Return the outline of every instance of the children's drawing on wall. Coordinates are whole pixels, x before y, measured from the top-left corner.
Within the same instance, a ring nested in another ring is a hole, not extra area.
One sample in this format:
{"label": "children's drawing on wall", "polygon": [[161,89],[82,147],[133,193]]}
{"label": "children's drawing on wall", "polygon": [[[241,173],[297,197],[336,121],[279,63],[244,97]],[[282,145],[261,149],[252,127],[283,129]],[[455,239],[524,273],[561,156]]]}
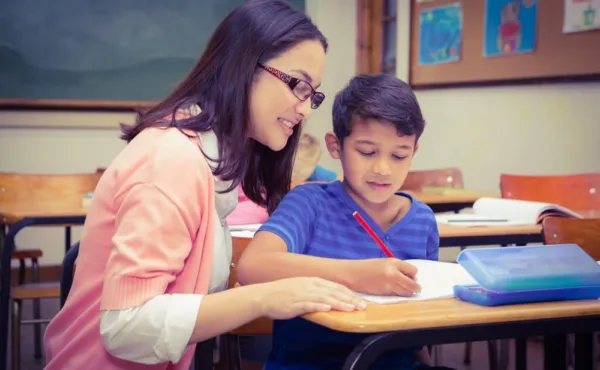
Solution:
{"label": "children's drawing on wall", "polygon": [[600,29],[600,0],[564,0],[564,12],[563,33],[581,32],[596,29]]}
{"label": "children's drawing on wall", "polygon": [[462,41],[463,19],[461,5],[457,3],[434,8],[422,9],[420,16],[419,41],[419,65],[423,65],[454,62],[460,60]]}
{"label": "children's drawing on wall", "polygon": [[537,22],[537,0],[486,0],[484,46],[484,56],[488,57],[533,52],[535,46]]}

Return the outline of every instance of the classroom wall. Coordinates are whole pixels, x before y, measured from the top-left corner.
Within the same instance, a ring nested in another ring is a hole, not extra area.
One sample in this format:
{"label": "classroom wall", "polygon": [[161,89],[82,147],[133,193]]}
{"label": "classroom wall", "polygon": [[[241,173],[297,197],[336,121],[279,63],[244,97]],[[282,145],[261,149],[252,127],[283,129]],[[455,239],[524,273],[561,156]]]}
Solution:
{"label": "classroom wall", "polygon": [[[574,84],[422,91],[416,92],[428,124],[413,166],[420,169],[450,166],[458,166],[463,170],[466,186],[475,189],[497,189],[498,175],[503,172],[551,174],[592,171],[600,171],[600,83]],[[98,167],[107,166],[124,144],[118,138],[117,123],[132,121],[133,115],[124,113],[70,112],[12,112],[0,111],[0,171],[15,171],[45,173],[67,173],[93,171]],[[321,139],[331,127],[330,114],[334,95],[354,75],[356,54],[356,12],[354,0],[307,0],[307,11],[328,38],[330,43],[322,90],[328,97],[306,124],[307,131]],[[45,253],[41,264],[59,264],[63,255],[62,229],[25,230],[18,237],[18,246],[41,247]],[[398,43],[398,76],[405,79],[408,67],[407,46],[408,24],[406,16],[408,2],[399,0]],[[337,170],[339,165],[324,152],[321,163]],[[75,230],[74,241],[79,236]]]}

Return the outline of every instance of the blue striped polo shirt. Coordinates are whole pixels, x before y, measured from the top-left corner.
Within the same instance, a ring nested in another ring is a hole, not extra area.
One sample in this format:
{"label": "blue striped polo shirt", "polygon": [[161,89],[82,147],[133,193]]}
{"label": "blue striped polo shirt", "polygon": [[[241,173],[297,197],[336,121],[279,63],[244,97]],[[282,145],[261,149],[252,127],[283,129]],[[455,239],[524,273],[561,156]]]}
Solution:
{"label": "blue striped polo shirt", "polygon": [[[352,216],[353,211],[358,211],[377,234],[388,246],[395,256],[401,259],[423,259],[438,260],[439,236],[434,213],[427,205],[405,193],[400,192],[396,194],[411,199],[411,207],[404,217],[384,232],[373,220],[347,193],[342,182],[336,181],[328,184],[306,184],[295,187],[283,199],[278,207],[259,230],[274,232],[285,241],[289,252],[328,258],[347,259],[364,259],[386,257],[383,252]],[[273,326],[273,346],[265,370],[293,369],[297,370],[340,369],[347,356],[368,335],[338,332],[299,318],[288,320],[276,320]],[[373,369],[410,369],[418,365],[414,360],[414,352],[418,347],[386,354],[374,364]]]}

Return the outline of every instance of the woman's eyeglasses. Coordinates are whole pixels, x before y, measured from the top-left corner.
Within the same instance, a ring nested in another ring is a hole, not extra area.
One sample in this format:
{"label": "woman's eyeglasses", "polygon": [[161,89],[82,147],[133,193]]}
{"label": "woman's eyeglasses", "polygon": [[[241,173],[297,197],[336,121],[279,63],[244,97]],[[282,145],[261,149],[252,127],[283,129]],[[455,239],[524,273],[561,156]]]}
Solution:
{"label": "woman's eyeglasses", "polygon": [[287,84],[297,98],[301,101],[305,101],[310,98],[311,100],[311,109],[317,109],[326,97],[323,93],[315,91],[311,84],[304,80],[293,77],[272,67],[259,64],[258,66]]}

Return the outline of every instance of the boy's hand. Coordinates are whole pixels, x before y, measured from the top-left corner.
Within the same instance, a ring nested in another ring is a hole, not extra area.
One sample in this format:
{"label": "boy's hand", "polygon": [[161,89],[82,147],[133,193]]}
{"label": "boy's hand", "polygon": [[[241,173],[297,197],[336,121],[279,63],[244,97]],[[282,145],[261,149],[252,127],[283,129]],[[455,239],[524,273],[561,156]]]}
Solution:
{"label": "boy's hand", "polygon": [[336,310],[345,311],[364,310],[367,304],[357,295],[343,285],[319,278],[309,277],[296,277],[255,285],[257,301],[262,316],[266,316],[272,319],[287,319],[313,312]]}
{"label": "boy's hand", "polygon": [[376,259],[371,259],[355,261],[354,268],[356,270],[351,273],[355,278],[354,282],[351,287],[358,292],[376,295],[396,295],[409,297],[421,291],[421,287],[416,281],[417,268],[413,265],[395,258],[378,258]]}

